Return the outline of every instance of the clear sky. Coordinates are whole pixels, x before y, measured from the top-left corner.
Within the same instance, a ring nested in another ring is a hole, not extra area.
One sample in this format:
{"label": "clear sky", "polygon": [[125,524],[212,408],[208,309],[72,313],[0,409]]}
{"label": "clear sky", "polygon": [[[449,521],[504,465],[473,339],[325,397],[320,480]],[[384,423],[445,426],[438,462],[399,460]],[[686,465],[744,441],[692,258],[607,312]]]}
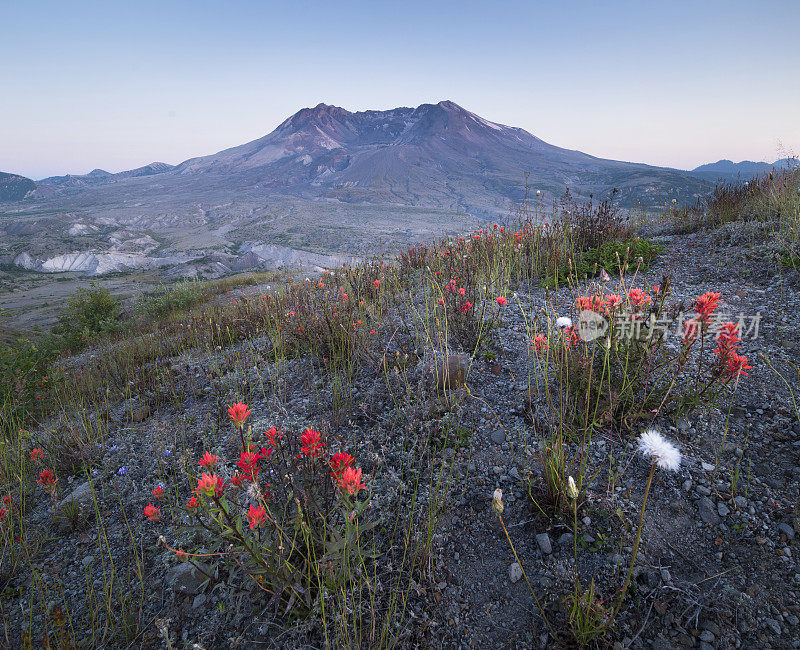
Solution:
{"label": "clear sky", "polygon": [[346,1],[169,1],[0,0],[0,169],[38,178],[60,173],[85,173],[97,167],[116,172],[157,160],[174,163],[261,137],[298,109],[324,102],[353,110],[384,109],[449,99],[491,120],[523,128],[553,144],[604,157],[684,168],[723,158],[771,161],[800,149],[800,2],[796,1],[680,0],[532,2]]}

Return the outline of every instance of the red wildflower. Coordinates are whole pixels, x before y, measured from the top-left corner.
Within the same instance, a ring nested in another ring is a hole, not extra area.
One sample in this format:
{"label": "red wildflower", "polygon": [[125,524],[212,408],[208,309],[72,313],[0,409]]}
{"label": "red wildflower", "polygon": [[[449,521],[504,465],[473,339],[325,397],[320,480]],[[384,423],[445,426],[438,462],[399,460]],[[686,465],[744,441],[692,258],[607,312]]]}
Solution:
{"label": "red wildflower", "polygon": [[462,287],[458,289],[458,293],[460,296],[464,296],[466,293],[466,289]]}
{"label": "red wildflower", "polygon": [[320,432],[308,428],[301,434],[301,453],[309,457],[315,457],[319,455],[319,453],[323,446],[320,440],[321,436]]}
{"label": "red wildflower", "polygon": [[236,473],[230,480],[230,484],[236,487],[241,487],[242,483],[247,479],[244,475],[240,473]]}
{"label": "red wildflower", "polygon": [[195,494],[209,497],[218,496],[221,491],[223,479],[215,474],[202,473],[201,477],[198,479],[197,486],[193,491]]}
{"label": "red wildflower", "polygon": [[40,472],[38,476],[37,482],[47,489],[51,489],[55,487],[57,480],[54,476],[53,472],[48,469]]}
{"label": "red wildflower", "polygon": [[278,442],[282,437],[282,431],[273,426],[265,434],[265,436],[272,447],[277,446]]}
{"label": "red wildflower", "polygon": [[2,522],[4,520],[7,513],[7,508],[0,508],[0,522]]}
{"label": "red wildflower", "polygon": [[366,486],[361,482],[362,470],[361,468],[346,467],[343,471],[341,476],[338,480],[338,483],[341,489],[352,496],[357,494],[361,489],[365,489]]}
{"label": "red wildflower", "polygon": [[737,325],[732,322],[726,322],[721,327],[716,337],[717,343],[714,353],[721,360],[726,359],[729,354],[734,351],[740,349],[738,343],[742,340],[738,335],[739,331]]}
{"label": "red wildflower", "polygon": [[163,487],[159,486],[157,486],[152,490],[152,494],[155,498],[159,499],[163,498],[164,494],[164,492]]}
{"label": "red wildflower", "polygon": [[252,530],[265,524],[267,520],[266,510],[260,506],[257,507],[251,504],[248,512],[247,513],[247,517],[251,530]]}
{"label": "red wildflower", "polygon": [[584,311],[600,312],[605,310],[606,302],[601,296],[580,296],[577,300],[577,305],[579,310]]}
{"label": "red wildflower", "polygon": [[543,334],[540,334],[535,337],[534,342],[534,347],[535,351],[539,352],[543,349],[547,349],[548,343],[547,337]]}
{"label": "red wildflower", "polygon": [[37,448],[33,448],[30,453],[30,460],[34,462],[39,462],[43,460],[45,454],[42,449]]}
{"label": "red wildflower", "polygon": [[228,408],[228,413],[233,423],[241,427],[242,427],[245,421],[251,413],[251,411],[246,404],[239,402]]}
{"label": "red wildflower", "polygon": [[727,363],[726,374],[729,379],[738,379],[739,375],[750,376],[745,371],[754,368],[748,364],[748,360],[747,356],[739,355],[736,351],[731,351],[727,358]]}
{"label": "red wildflower", "polygon": [[212,469],[216,465],[219,460],[218,457],[206,451],[198,463],[201,466],[208,469]]}
{"label": "red wildflower", "polygon": [[346,468],[351,466],[355,459],[349,454],[345,452],[338,452],[330,459],[330,465],[332,470],[331,475],[336,479]]}
{"label": "red wildflower", "polygon": [[652,303],[652,298],[647,294],[638,288],[634,288],[628,293],[628,297],[632,305],[637,306],[637,307],[646,304]]}
{"label": "red wildflower", "polygon": [[698,297],[695,304],[695,309],[700,321],[707,324],[717,307],[722,294],[708,291]]}
{"label": "red wildflower", "polygon": [[3,503],[7,505],[10,505],[13,501],[12,497],[9,495],[7,495],[3,497]]}
{"label": "red wildflower", "polygon": [[508,304],[505,296],[498,296],[496,299],[497,304],[501,306],[505,306]]}
{"label": "red wildflower", "polygon": [[474,303],[470,302],[466,302],[461,306],[460,310],[464,313],[465,313],[469,312],[472,308]]}
{"label": "red wildflower", "polygon": [[605,296],[605,300],[609,310],[615,309],[623,300],[621,296],[614,294],[609,294]]}
{"label": "red wildflower", "polygon": [[159,521],[161,518],[160,508],[152,505],[150,502],[143,510],[144,515],[151,521]]}
{"label": "red wildflower", "polygon": [[186,504],[186,508],[190,510],[192,510],[199,507],[200,504],[195,496],[192,496]]}
{"label": "red wildflower", "polygon": [[245,479],[251,481],[255,481],[260,468],[258,467],[257,463],[260,457],[259,452],[246,451],[242,451],[237,466],[240,468]]}
{"label": "red wildflower", "polygon": [[380,280],[378,279],[377,279],[373,282],[373,286],[376,288],[379,288],[380,284]]}

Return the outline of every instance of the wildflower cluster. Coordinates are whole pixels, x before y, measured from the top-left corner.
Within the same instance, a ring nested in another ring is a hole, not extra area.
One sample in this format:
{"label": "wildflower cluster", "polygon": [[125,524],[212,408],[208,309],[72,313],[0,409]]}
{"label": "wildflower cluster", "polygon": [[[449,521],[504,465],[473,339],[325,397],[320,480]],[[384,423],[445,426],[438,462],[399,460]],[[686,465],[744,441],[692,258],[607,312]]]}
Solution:
{"label": "wildflower cluster", "polygon": [[[709,291],[697,297],[693,304],[694,313],[684,320],[679,304],[666,305],[671,288],[670,278],[664,277],[659,285],[622,288],[613,294],[596,287],[594,292],[577,296],[575,306],[582,319],[577,329],[570,318],[562,317],[556,323],[558,347],[551,353],[549,349],[553,336],[540,334],[531,341],[531,350],[556,367],[573,398],[573,414],[580,419],[586,416],[630,424],[641,417],[650,417],[661,411],[690,410],[704,403],[713,403],[728,384],[751,369],[747,357],[740,354],[739,326],[731,322],[716,323],[721,293]],[[664,343],[674,321],[681,324],[683,335],[677,347]],[[707,352],[704,341],[715,332],[716,346],[711,356]],[[588,325],[597,326],[596,330],[584,329]]]}
{"label": "wildflower cluster", "polygon": [[[199,472],[189,498],[182,507],[171,508],[174,514],[183,511],[183,521],[206,531],[229,548],[234,567],[243,568],[261,588],[291,589],[293,582],[320,569],[315,559],[335,535],[352,541],[358,519],[366,510],[369,502],[358,500],[359,494],[366,489],[362,469],[355,465],[355,458],[344,450],[332,453],[322,433],[314,428],[307,428],[294,437],[273,426],[258,437],[248,425],[236,462],[226,463],[207,450],[198,461]],[[236,403],[229,410],[230,421],[238,432],[244,431],[251,411],[244,403]],[[143,515],[153,522],[165,520],[161,506],[150,502],[143,510]],[[167,496],[162,486],[156,486],[152,492],[156,504]],[[306,540],[302,551],[297,544],[298,536]],[[290,561],[284,550],[288,548],[294,548]]]}

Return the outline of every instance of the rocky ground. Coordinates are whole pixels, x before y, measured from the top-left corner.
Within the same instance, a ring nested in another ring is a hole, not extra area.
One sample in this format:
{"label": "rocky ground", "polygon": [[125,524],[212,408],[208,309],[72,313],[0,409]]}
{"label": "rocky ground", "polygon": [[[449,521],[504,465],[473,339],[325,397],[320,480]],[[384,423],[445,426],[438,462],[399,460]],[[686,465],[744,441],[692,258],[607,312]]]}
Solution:
{"label": "rocky ground", "polygon": [[[800,571],[795,540],[800,492],[800,424],[789,386],[800,397],[798,378],[790,364],[798,360],[800,273],[784,273],[737,242],[734,232],[662,237],[665,252],[643,278],[655,284],[665,272],[673,275],[676,298],[689,302],[706,290],[722,292],[721,312],[762,315],[759,338],[742,345],[754,368],[741,382],[734,398],[707,412],[655,423],[682,448],[683,462],[678,473],[657,472],[650,495],[632,588],[615,627],[600,645],[641,648],[800,648]],[[322,643],[314,618],[293,622],[265,609],[258,596],[233,595],[221,584],[211,585],[158,544],[159,534],[175,543],[175,532],[164,522],[150,523],[140,515],[155,483],[175,484],[188,495],[180,477],[186,451],[198,455],[204,447],[231,453],[233,443],[222,408],[248,386],[268,385],[277,389],[247,392],[255,428],[330,422],[330,400],[308,360],[287,361],[280,377],[255,340],[211,355],[186,356],[170,361],[182,387],[179,401],[156,409],[143,402],[119,402],[108,411],[106,441],[97,448],[91,485],[77,476],[63,482],[91,522],[74,527],[51,515],[64,512],[64,502],[52,508],[44,499],[31,516],[45,534],[34,574],[25,569],[10,581],[2,599],[6,647],[16,647],[34,598],[33,627],[41,625],[44,594],[73,613],[97,607],[114,565],[118,580],[128,580],[133,598],[142,590],[142,621],[127,641],[100,639],[82,615],[73,635],[84,645],[160,647],[159,625],[166,626],[176,647],[319,647]],[[356,379],[352,413],[327,431],[353,449],[370,478],[373,517],[391,516],[393,506],[402,501],[404,441],[444,422],[456,423],[464,438],[443,451],[450,483],[440,496],[446,505],[426,570],[415,579],[399,647],[506,648],[549,647],[552,643],[490,503],[493,490],[503,488],[506,526],[532,585],[559,630],[566,630],[563,599],[573,587],[572,521],[544,516],[529,498],[541,471],[536,456],[538,437],[524,406],[529,372],[525,321],[516,301],[503,311],[495,361],[473,361],[466,386],[448,410],[400,417],[384,374],[368,368]],[[634,442],[621,436],[596,435],[590,444],[587,476],[593,477],[578,517],[578,569],[583,585],[594,579],[597,590],[609,603],[625,578],[649,465],[634,453]],[[549,303],[545,289],[526,284],[515,289],[520,305],[532,311]],[[422,362],[408,374],[411,384],[427,382]],[[38,437],[68,424],[60,421],[33,433]],[[759,357],[762,353],[787,380],[788,385]],[[564,290],[557,299],[564,309],[570,297]],[[141,580],[129,569],[141,562]]]}

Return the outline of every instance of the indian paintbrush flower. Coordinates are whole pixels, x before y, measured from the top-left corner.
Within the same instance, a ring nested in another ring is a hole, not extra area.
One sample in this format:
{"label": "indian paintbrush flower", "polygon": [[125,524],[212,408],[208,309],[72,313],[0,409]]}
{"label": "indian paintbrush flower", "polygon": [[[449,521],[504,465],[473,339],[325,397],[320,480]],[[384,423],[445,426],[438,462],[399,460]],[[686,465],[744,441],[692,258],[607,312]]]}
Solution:
{"label": "indian paintbrush flower", "polygon": [[212,469],[216,465],[219,460],[218,457],[206,451],[198,463],[201,466],[207,469]]}
{"label": "indian paintbrush flower", "polygon": [[568,476],[567,487],[566,491],[569,498],[573,500],[577,499],[579,495],[579,492],[575,482],[572,476]]}
{"label": "indian paintbrush flower", "polygon": [[351,496],[356,495],[360,490],[365,489],[366,486],[361,482],[362,472],[361,468],[346,467],[343,471],[338,481],[340,488]]}
{"label": "indian paintbrush flower", "polygon": [[267,520],[266,510],[260,506],[255,506],[251,504],[247,513],[247,518],[251,530],[252,530],[265,524]]}
{"label": "indian paintbrush flower", "polygon": [[312,458],[318,456],[323,446],[320,432],[307,428],[301,435],[301,453],[304,455]]}
{"label": "indian paintbrush flower", "polygon": [[250,416],[251,412],[247,405],[241,402],[237,402],[227,409],[230,418],[233,423],[241,428],[244,424],[245,420]]}
{"label": "indian paintbrush flower", "polygon": [[150,502],[143,510],[144,515],[151,521],[159,521],[161,518],[160,508],[152,505]]}

